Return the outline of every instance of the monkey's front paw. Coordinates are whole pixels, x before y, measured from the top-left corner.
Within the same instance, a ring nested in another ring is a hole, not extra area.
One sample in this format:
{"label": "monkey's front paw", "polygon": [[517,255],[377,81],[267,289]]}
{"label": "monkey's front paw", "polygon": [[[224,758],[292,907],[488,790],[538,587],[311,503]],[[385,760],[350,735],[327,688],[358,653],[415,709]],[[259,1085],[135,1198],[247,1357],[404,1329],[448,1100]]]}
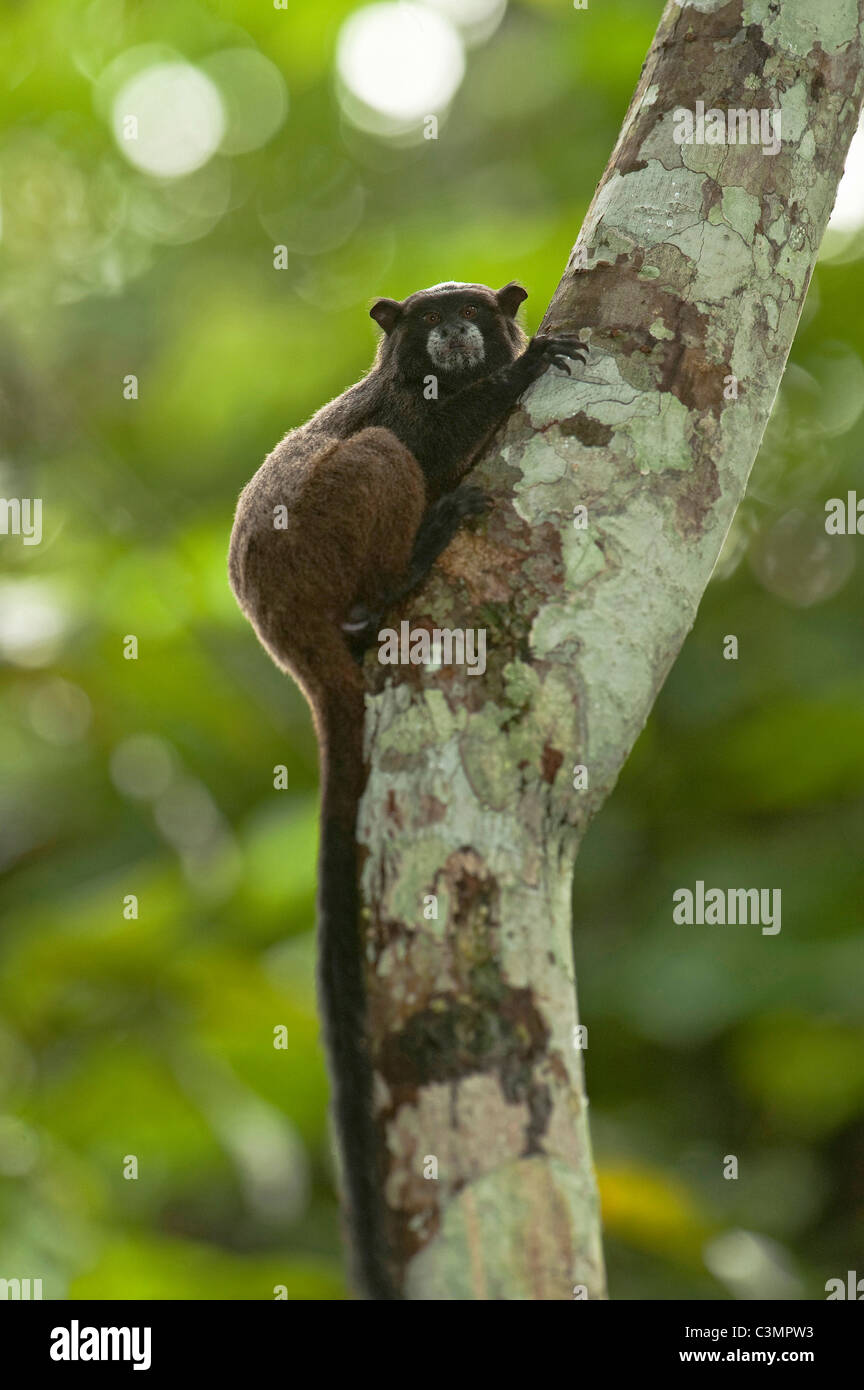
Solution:
{"label": "monkey's front paw", "polygon": [[584,366],[590,346],[577,338],[574,333],[561,332],[554,334],[537,334],[531,341],[526,353],[536,364],[538,375],[551,365],[570,374],[569,360],[575,360]]}

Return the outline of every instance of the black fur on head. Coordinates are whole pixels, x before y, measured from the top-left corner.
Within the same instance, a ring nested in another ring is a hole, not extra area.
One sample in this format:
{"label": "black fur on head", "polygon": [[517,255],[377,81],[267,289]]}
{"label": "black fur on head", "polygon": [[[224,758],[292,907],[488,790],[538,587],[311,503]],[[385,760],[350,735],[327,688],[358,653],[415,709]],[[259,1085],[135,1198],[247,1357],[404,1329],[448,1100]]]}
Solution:
{"label": "black fur on head", "polygon": [[379,299],[369,313],[384,330],[377,359],[381,366],[389,365],[399,377],[414,381],[439,373],[445,385],[483,377],[513,361],[525,347],[526,339],[514,316],[528,292],[514,280],[497,292],[481,284],[446,282],[412,294],[404,300]]}

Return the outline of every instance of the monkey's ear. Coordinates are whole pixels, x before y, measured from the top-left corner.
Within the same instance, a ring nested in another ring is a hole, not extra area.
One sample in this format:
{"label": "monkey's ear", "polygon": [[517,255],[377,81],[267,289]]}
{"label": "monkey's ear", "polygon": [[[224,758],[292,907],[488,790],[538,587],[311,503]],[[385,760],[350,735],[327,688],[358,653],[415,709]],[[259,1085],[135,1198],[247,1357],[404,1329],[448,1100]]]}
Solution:
{"label": "monkey's ear", "polygon": [[370,316],[382,327],[387,335],[392,331],[402,314],[403,308],[401,303],[389,298],[380,298],[370,310]]}
{"label": "monkey's ear", "polygon": [[497,292],[496,298],[503,312],[510,317],[514,317],[520,305],[528,296],[527,292],[522,285],[515,281],[511,281]]}

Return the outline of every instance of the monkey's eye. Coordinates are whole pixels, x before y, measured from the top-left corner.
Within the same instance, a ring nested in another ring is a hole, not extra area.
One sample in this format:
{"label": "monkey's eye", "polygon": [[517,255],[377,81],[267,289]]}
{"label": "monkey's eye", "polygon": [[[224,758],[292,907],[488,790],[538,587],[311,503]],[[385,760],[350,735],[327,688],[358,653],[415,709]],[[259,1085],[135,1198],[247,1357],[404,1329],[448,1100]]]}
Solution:
{"label": "monkey's eye", "polygon": [[436,311],[429,311],[423,315],[425,321],[430,324],[438,324],[441,320],[441,314]]}
{"label": "monkey's eye", "polygon": [[462,316],[469,319],[476,317],[478,311],[476,306],[472,304],[464,306],[461,311]]}

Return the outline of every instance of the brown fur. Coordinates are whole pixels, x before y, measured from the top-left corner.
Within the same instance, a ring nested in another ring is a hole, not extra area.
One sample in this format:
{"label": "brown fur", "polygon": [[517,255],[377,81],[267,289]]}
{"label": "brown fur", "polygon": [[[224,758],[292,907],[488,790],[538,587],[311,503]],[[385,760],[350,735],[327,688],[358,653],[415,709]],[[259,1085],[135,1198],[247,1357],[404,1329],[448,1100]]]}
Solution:
{"label": "brown fur", "polygon": [[[243,610],[276,663],[296,679],[311,706],[322,750],[329,742],[349,752],[344,778],[334,786],[334,810],[353,824],[360,769],[354,751],[362,729],[362,675],[343,638],[341,624],[357,602],[375,611],[408,569],[413,543],[425,509],[425,481],[416,460],[388,429],[369,427],[346,440],[320,438],[313,453],[298,448],[280,461],[280,504],[287,508],[286,529],[275,529],[271,482],[256,475],[241,495],[229,560],[232,585]],[[324,710],[331,711],[331,728],[322,728]]]}

